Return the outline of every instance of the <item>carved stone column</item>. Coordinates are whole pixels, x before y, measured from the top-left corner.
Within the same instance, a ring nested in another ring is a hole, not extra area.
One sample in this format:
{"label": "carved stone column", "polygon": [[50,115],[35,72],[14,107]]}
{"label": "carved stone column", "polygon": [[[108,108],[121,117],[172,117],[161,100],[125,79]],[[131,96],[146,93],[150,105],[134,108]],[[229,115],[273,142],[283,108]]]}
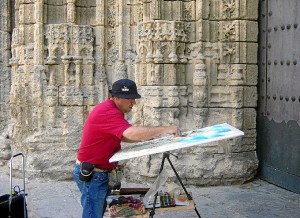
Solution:
{"label": "carved stone column", "polygon": [[67,22],[70,23],[75,23],[76,17],[76,7],[75,7],[76,5],[75,4],[76,0],[67,0]]}
{"label": "carved stone column", "polygon": [[199,55],[196,59],[195,69],[193,77],[193,106],[194,108],[198,107],[202,107],[207,106],[207,102],[208,88],[207,86],[208,84],[207,80],[208,78],[206,70],[206,66],[204,63],[204,56],[201,54],[199,54]]}
{"label": "carved stone column", "polygon": [[44,48],[44,44],[43,17],[43,8],[44,0],[39,0],[35,2],[35,26],[34,43],[35,41],[34,50],[34,65],[42,65],[43,63]]}
{"label": "carved stone column", "polygon": [[127,72],[127,67],[125,64],[125,57],[124,59],[125,53],[125,47],[126,43],[125,37],[126,19],[124,19],[125,13],[124,15],[125,7],[125,1],[117,1],[116,6],[117,4],[118,9],[117,12],[118,12],[116,19],[118,23],[117,27],[117,34],[116,39],[117,39],[116,43],[118,47],[118,60],[116,64],[115,71],[112,78],[112,82],[123,78],[127,78],[128,77]]}
{"label": "carved stone column", "polygon": [[82,77],[81,73],[82,69],[82,58],[80,57],[79,57],[75,59],[74,57],[74,62],[76,66],[75,79],[75,86],[78,90],[79,89],[82,83]]}
{"label": "carved stone column", "polygon": [[150,7],[151,11],[150,18],[152,20],[160,20],[161,18],[161,8],[164,3],[162,2],[164,1],[158,0],[153,0],[151,1],[150,2]]}
{"label": "carved stone column", "polygon": [[69,72],[68,74],[70,61],[68,58],[69,57],[65,57],[61,59],[63,60],[62,61],[64,65],[64,84],[65,86],[69,85]]}
{"label": "carved stone column", "polygon": [[96,0],[96,24],[95,29],[96,33],[98,36],[98,38],[96,38],[96,53],[99,54],[95,56],[95,80],[98,90],[98,95],[99,101],[104,101],[105,99],[108,95],[108,84],[106,72],[105,61],[105,56],[106,42],[107,42],[105,38],[106,34],[105,22],[106,14],[105,12],[107,0]]}

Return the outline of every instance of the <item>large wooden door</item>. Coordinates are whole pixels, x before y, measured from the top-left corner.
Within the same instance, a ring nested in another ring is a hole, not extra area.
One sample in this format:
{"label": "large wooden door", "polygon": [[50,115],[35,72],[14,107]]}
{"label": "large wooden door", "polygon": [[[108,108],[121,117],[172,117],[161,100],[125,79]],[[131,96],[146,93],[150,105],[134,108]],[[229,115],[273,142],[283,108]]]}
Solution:
{"label": "large wooden door", "polygon": [[300,0],[260,0],[260,6],[259,55],[259,82],[258,84],[259,92],[257,130],[258,134],[257,139],[257,152],[260,163],[259,168],[259,174],[263,179],[294,192],[300,193],[300,89]]}

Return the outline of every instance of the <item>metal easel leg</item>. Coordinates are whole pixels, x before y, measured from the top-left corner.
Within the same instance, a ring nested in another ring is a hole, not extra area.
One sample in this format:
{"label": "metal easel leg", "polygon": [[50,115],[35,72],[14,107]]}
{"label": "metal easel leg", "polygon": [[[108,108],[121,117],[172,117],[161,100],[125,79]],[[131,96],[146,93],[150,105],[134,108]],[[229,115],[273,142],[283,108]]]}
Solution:
{"label": "metal easel leg", "polygon": [[[156,193],[155,196],[153,205],[152,209],[149,214],[149,218],[153,218],[155,214],[155,207],[157,199],[158,193]],[[163,169],[165,161],[166,156],[165,154],[167,153],[163,153],[163,158],[161,164],[161,165],[159,173],[161,173]]]}
{"label": "metal easel leg", "polygon": [[[193,200],[192,196],[189,194],[182,181],[178,174],[169,157],[171,153],[169,152],[164,152],[163,155],[163,157],[161,165],[160,172],[162,172],[164,166],[165,160],[166,159],[167,159],[178,180],[180,183],[189,200]],[[158,193],[156,193],[154,201],[153,207],[149,214],[149,218],[153,218],[153,217],[155,214],[155,207]],[[195,205],[195,211],[199,218],[201,218],[201,217]],[[178,156],[173,155],[176,157]]]}
{"label": "metal easel leg", "polygon": [[[169,154],[171,153],[168,153],[165,158],[167,158],[168,161],[176,176],[181,185],[185,192],[189,200],[193,200],[192,196],[189,194],[184,185],[176,170],[171,161],[169,157]],[[201,218],[201,217],[196,207],[196,204],[195,207],[195,211],[199,218]],[[164,155],[166,154],[165,152]]]}

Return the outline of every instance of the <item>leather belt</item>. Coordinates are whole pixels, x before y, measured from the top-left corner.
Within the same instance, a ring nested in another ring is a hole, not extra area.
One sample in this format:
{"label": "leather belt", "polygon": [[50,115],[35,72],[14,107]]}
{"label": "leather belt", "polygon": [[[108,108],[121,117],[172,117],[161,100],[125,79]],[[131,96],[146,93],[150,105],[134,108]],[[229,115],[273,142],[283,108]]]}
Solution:
{"label": "leather belt", "polygon": [[[97,168],[95,166],[94,171],[97,172],[109,172],[109,170]],[[76,161],[77,162],[75,163],[80,165],[81,163],[82,162],[77,159]]]}

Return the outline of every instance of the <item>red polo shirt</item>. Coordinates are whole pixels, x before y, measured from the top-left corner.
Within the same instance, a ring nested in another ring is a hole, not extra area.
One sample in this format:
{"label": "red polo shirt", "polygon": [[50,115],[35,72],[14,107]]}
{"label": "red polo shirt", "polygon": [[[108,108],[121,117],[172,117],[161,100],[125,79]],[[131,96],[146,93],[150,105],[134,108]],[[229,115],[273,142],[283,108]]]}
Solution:
{"label": "red polo shirt", "polygon": [[109,159],[113,156],[114,153],[121,149],[121,138],[124,131],[131,126],[125,118],[123,113],[118,109],[113,101],[109,99],[99,104],[92,110],[87,119],[84,126],[81,144],[77,156],[78,160],[82,162],[84,161],[93,164],[98,168],[112,170],[117,166],[117,162],[113,163],[109,163]]}

